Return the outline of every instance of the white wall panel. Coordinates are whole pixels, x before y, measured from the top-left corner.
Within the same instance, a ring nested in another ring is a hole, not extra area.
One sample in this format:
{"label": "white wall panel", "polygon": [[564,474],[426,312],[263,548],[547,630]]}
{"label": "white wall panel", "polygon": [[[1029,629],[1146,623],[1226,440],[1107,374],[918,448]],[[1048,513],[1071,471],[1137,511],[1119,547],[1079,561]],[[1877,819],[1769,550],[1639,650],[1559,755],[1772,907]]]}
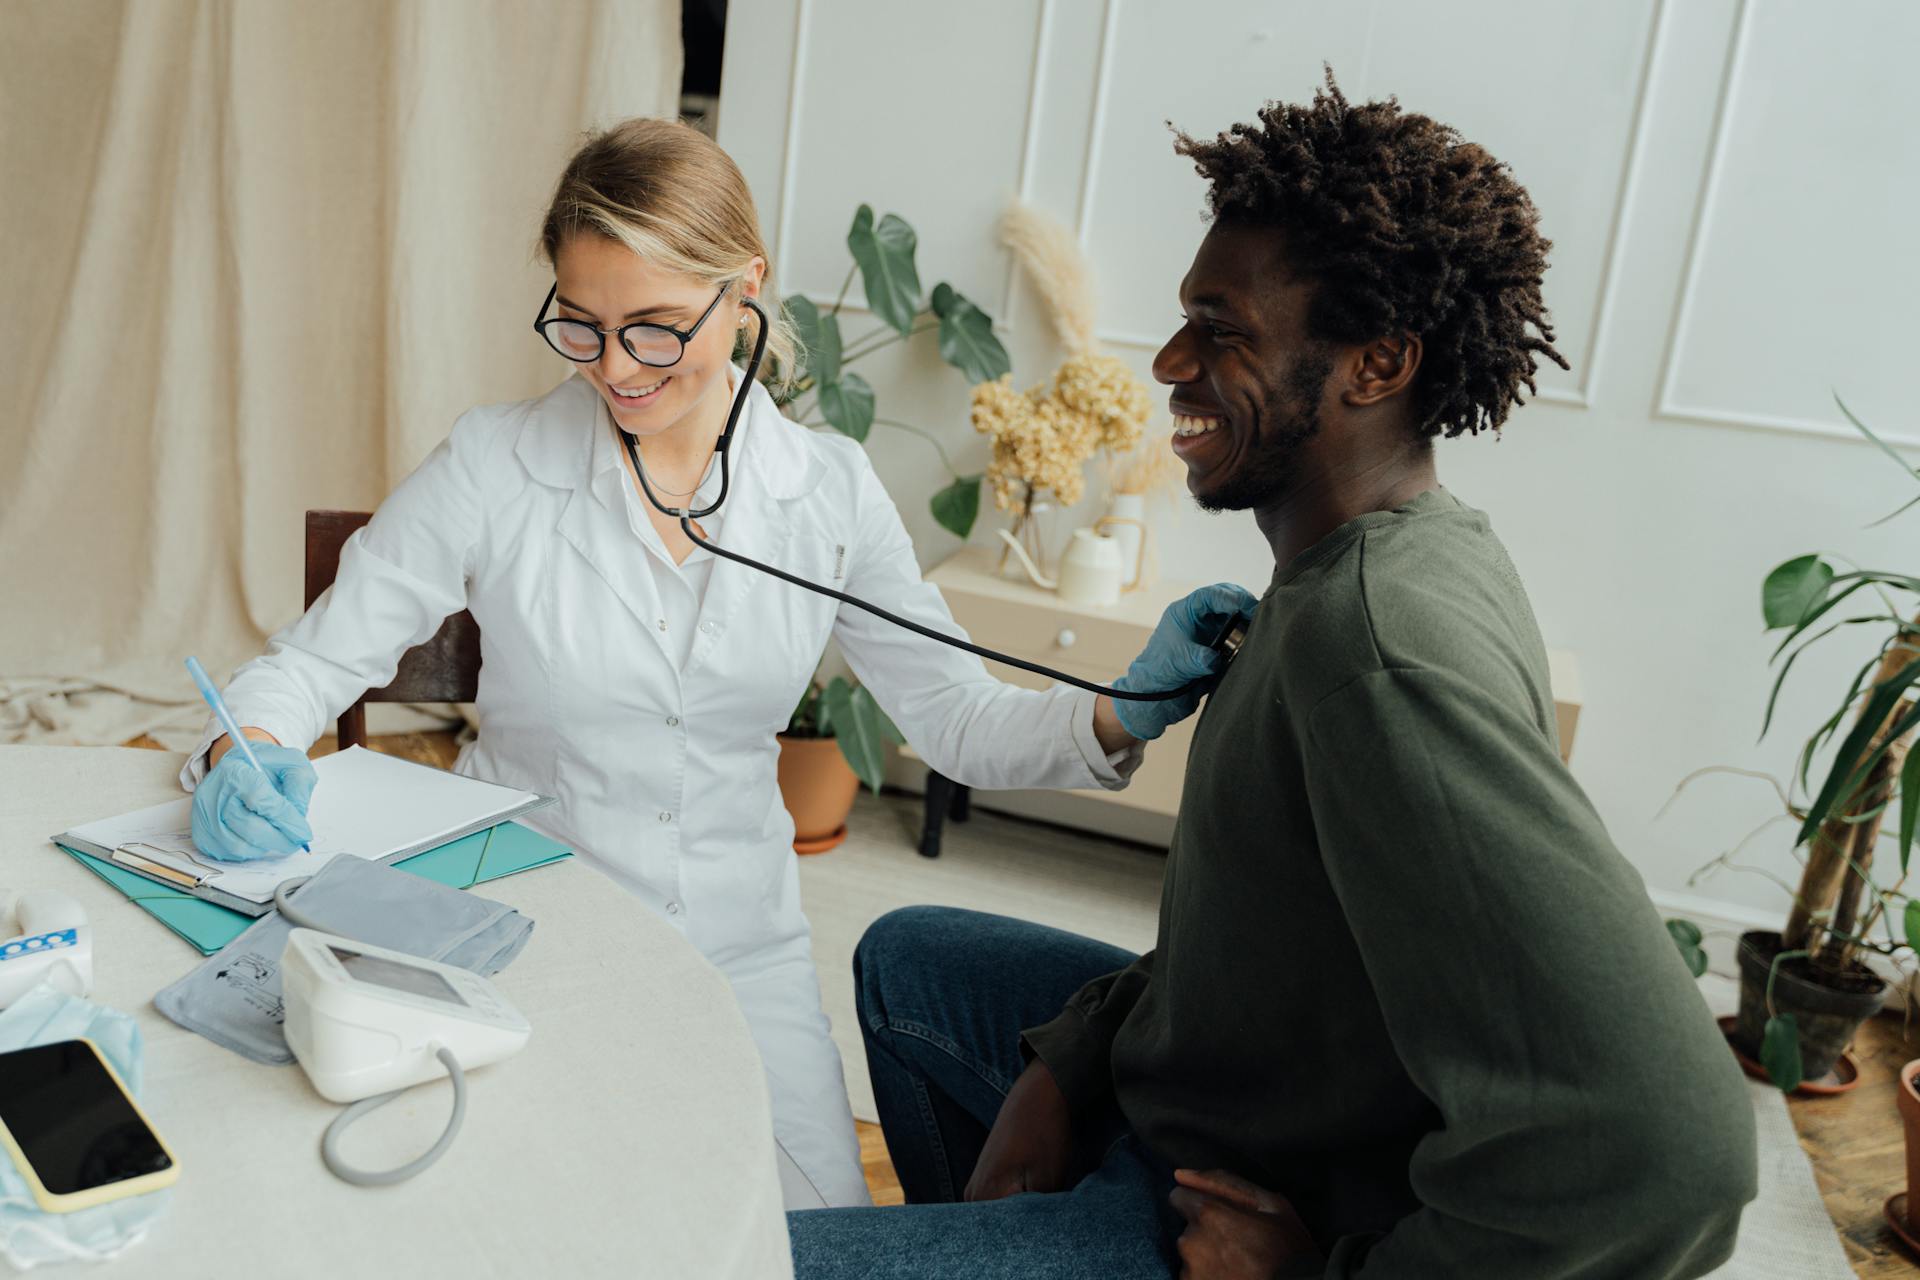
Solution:
{"label": "white wall panel", "polygon": [[1108,342],[1155,350],[1177,326],[1177,288],[1204,231],[1204,192],[1190,161],[1175,155],[1169,123],[1197,137],[1208,137],[1239,121],[1249,121],[1267,98],[1302,99],[1321,81],[1323,62],[1357,71],[1364,61],[1373,4],[1332,7],[1307,0],[1238,0],[1208,5],[1206,22],[1195,22],[1193,6],[1169,0],[1115,0],[1106,72],[1098,85],[1101,126],[1093,137],[1086,186],[1074,207],[1054,211],[1078,226],[1102,288],[1101,332]]}
{"label": "white wall panel", "polygon": [[1855,0],[1840,6],[1749,0],[1742,3],[1682,297],[1660,411],[1672,416],[1853,435],[1830,398],[1837,389],[1856,412],[1910,442],[1917,442],[1909,374],[1920,329],[1912,303],[1920,288],[1920,242],[1913,233],[1920,202],[1920,147],[1911,122],[1912,59],[1920,53],[1920,7],[1907,0]]}
{"label": "white wall panel", "polygon": [[[768,229],[788,210],[786,280],[830,296],[845,269],[844,224],[859,200],[900,211],[921,230],[923,279],[951,278],[1000,318],[1021,386],[1046,377],[1058,355],[1031,290],[1010,276],[993,224],[1015,190],[1082,230],[1096,269],[1103,330],[1141,374],[1176,316],[1175,288],[1204,232],[1202,184],[1172,152],[1167,120],[1201,136],[1253,116],[1266,99],[1305,99],[1330,61],[1351,99],[1393,95],[1492,149],[1531,191],[1555,246],[1546,291],[1573,374],[1543,371],[1541,401],[1517,412],[1503,437],[1442,443],[1438,463],[1448,488],[1489,513],[1524,576],[1548,644],[1579,654],[1586,699],[1572,769],[1659,899],[1746,919],[1778,918],[1784,895],[1764,877],[1725,873],[1689,891],[1687,874],[1768,815],[1771,794],[1758,782],[1711,780],[1656,822],[1653,815],[1682,776],[1713,762],[1783,773],[1799,733],[1821,720],[1859,655],[1846,634],[1796,667],[1770,738],[1755,744],[1772,643],[1759,629],[1759,581],[1781,559],[1822,548],[1888,567],[1911,561],[1917,522],[1864,528],[1912,491],[1882,456],[1832,433],[1831,386],[1892,433],[1920,428],[1897,380],[1912,361],[1920,159],[1900,98],[1920,46],[1920,6],[1899,0],[1450,0],[1443,4],[1285,0],[1003,0],[963,6],[854,0],[761,0],[732,6],[719,130],[754,186]],[[985,451],[967,423],[966,388],[922,338],[863,363],[886,412],[935,431],[963,469],[978,469]],[[1273,565],[1249,517],[1205,517],[1189,504],[1153,516],[1166,574],[1264,583]],[[877,429],[867,447],[929,565],[956,547],[924,509],[947,476],[923,442]],[[1784,839],[1761,840],[1745,860],[1782,876],[1794,867]],[[1099,493],[1057,521],[1062,530],[1098,516]],[[987,509],[974,538],[984,542],[1005,520]]]}
{"label": "white wall panel", "polygon": [[[910,40],[886,38],[902,29],[904,6],[884,0],[834,0],[803,4],[805,39],[789,110],[788,194],[774,248],[787,262],[785,287],[832,301],[852,261],[845,249],[845,234],[857,205],[869,202],[877,215],[895,211],[912,224],[919,236],[922,283],[928,288],[942,278],[991,311],[1003,295],[1006,267],[990,228],[1018,184],[1032,82],[1040,0],[971,0],[965,5],[912,6]],[[857,280],[851,298],[862,301]]]}
{"label": "white wall panel", "polygon": [[[1088,203],[1079,212],[1090,252],[1112,287],[1105,328],[1111,341],[1156,347],[1168,331],[1181,270],[1164,247],[1194,239],[1197,204],[1191,164],[1173,154],[1167,121],[1200,138],[1255,117],[1259,97],[1304,101],[1321,84],[1323,63],[1331,65],[1347,96],[1356,102],[1393,92],[1411,107],[1449,123],[1508,163],[1544,212],[1545,232],[1556,242],[1546,292],[1572,372],[1543,369],[1539,383],[1547,396],[1585,403],[1624,209],[1625,179],[1641,119],[1658,12],[1654,1],[1572,9],[1554,24],[1537,22],[1538,7],[1519,0],[1481,0],[1437,6],[1260,2],[1214,5],[1210,23],[1193,23],[1189,6],[1156,1],[1121,5]],[[1527,57],[1516,58],[1510,39],[1462,40],[1463,32],[1526,32]]]}

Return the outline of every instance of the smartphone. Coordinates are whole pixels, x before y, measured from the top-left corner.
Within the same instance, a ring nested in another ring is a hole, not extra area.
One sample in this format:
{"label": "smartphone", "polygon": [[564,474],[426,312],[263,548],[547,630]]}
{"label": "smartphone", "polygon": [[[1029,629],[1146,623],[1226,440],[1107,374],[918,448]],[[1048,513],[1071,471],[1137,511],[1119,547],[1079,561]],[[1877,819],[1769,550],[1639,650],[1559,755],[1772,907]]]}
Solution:
{"label": "smartphone", "polygon": [[72,1039],[0,1053],[0,1140],[29,1184],[41,1208],[52,1213],[68,1212],[171,1185],[177,1177],[177,1163],[108,1062],[89,1039]]}

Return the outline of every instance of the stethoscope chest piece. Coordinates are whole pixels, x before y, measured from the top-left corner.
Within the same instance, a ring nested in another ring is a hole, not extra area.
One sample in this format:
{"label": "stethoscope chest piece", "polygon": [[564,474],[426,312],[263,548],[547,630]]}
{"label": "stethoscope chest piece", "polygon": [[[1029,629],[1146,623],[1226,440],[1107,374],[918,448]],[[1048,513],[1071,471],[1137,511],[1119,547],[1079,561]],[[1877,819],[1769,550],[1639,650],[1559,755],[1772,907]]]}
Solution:
{"label": "stethoscope chest piece", "polygon": [[1243,646],[1251,621],[1243,615],[1236,614],[1225,624],[1209,645],[1210,648],[1219,653],[1231,664]]}

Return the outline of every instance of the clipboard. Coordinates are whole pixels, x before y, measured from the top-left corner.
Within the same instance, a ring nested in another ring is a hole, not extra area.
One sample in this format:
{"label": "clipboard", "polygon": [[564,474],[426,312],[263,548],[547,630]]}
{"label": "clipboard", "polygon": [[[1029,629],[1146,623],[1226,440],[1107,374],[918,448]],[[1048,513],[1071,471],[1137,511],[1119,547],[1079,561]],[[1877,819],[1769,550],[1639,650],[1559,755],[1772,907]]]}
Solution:
{"label": "clipboard", "polygon": [[[571,857],[571,849],[516,822],[507,822],[393,862],[396,867],[455,888],[468,888]],[[62,850],[204,955],[212,955],[255,923],[255,918],[135,874],[123,866],[61,844]]]}
{"label": "clipboard", "polygon": [[308,815],[315,829],[315,851],[256,862],[219,863],[198,852],[191,841],[191,797],[183,797],[117,817],[83,825],[52,837],[56,844],[139,879],[254,919],[272,910],[272,888],[279,882],[312,873],[334,856],[358,856],[391,865],[516,819],[555,803],[554,798],[465,777],[423,764],[355,747],[314,761],[319,779]]}

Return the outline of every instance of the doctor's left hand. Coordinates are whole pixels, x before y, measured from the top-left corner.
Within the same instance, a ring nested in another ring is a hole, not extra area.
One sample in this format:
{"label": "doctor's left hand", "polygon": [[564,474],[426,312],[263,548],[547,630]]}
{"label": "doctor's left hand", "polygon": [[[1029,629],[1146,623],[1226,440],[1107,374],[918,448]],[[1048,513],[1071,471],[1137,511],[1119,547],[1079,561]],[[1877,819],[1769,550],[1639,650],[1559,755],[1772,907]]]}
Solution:
{"label": "doctor's left hand", "polygon": [[317,777],[305,753],[272,743],[250,743],[262,769],[255,769],[240,750],[229,750],[195,788],[191,808],[191,827],[194,844],[203,854],[220,861],[235,862],[294,853],[314,838],[306,814]]}
{"label": "doctor's left hand", "polygon": [[1192,687],[1225,669],[1226,658],[1208,646],[1235,615],[1251,618],[1259,602],[1254,595],[1236,584],[1220,583],[1198,589],[1168,607],[1143,650],[1114,688],[1143,692],[1188,688],[1189,693],[1155,702],[1113,698],[1114,713],[1128,734],[1143,741],[1159,737],[1169,727],[1197,711],[1204,689]]}

